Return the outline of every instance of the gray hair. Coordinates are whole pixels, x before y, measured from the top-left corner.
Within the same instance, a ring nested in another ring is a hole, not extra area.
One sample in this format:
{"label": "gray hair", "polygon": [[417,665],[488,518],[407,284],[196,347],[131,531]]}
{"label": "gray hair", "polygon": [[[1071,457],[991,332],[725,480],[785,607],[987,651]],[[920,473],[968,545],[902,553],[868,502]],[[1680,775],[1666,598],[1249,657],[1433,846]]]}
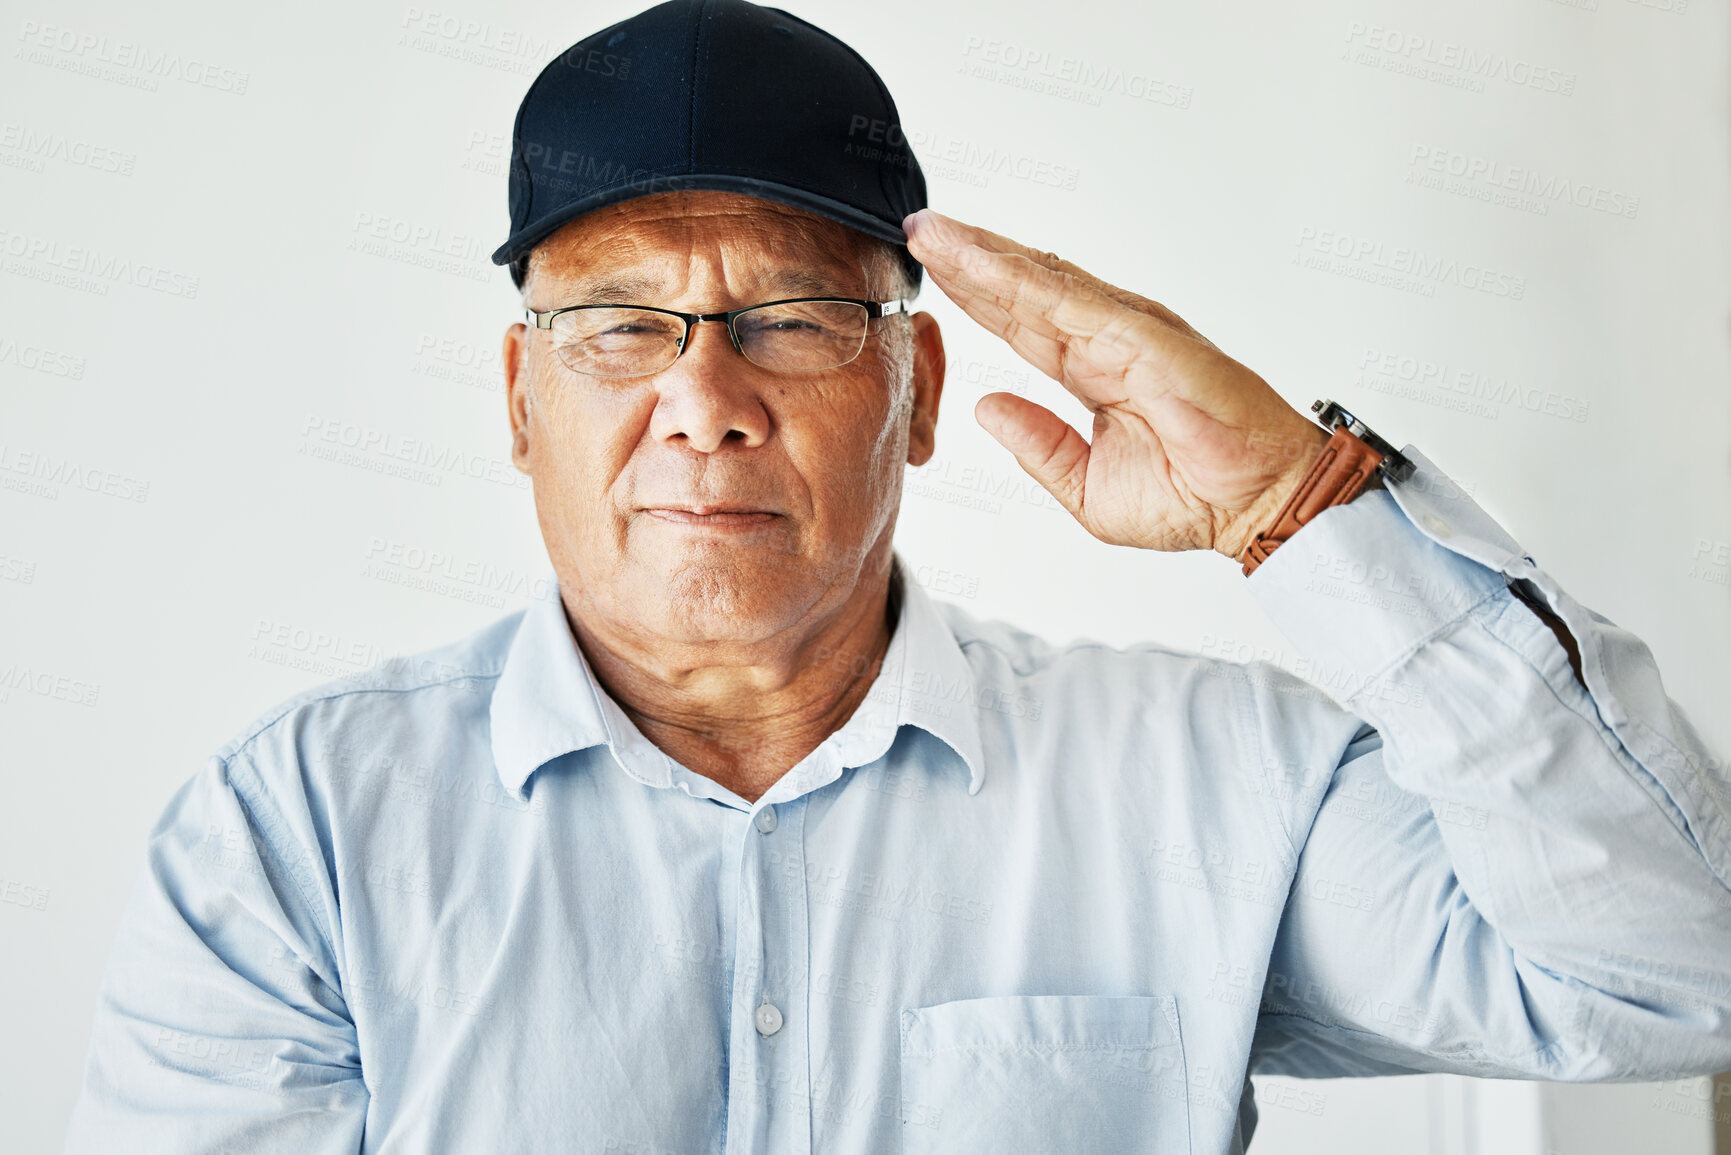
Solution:
{"label": "gray hair", "polygon": [[[869,297],[879,301],[911,298],[915,289],[902,246],[872,237],[864,246],[863,263]],[[899,407],[910,412],[913,402],[912,378],[913,342],[911,323],[904,315],[880,321],[880,356],[889,372],[890,380],[896,390]]]}

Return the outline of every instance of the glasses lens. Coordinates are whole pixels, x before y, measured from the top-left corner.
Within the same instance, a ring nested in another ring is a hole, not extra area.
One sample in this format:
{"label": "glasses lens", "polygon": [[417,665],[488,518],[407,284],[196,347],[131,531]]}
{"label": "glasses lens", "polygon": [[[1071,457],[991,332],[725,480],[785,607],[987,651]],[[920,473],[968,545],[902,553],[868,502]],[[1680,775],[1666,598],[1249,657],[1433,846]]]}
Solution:
{"label": "glasses lens", "polygon": [[755,365],[781,372],[807,372],[837,367],[853,360],[861,350],[867,329],[868,313],[864,306],[844,301],[812,301],[767,305],[749,310],[736,318],[735,328],[743,355]]}
{"label": "glasses lens", "polygon": [[555,315],[551,323],[554,345],[561,360],[573,371],[599,377],[635,377],[661,372],[675,361],[686,328],[680,318],[647,310],[606,306],[575,309]]}

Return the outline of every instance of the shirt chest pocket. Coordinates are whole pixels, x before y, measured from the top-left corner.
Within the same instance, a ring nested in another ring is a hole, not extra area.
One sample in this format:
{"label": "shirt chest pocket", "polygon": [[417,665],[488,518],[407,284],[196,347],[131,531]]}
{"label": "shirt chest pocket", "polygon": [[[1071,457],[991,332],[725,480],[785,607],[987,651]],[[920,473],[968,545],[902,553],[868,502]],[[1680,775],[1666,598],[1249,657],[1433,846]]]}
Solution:
{"label": "shirt chest pocket", "polygon": [[1187,1084],[1176,998],[1169,996],[1113,997],[1049,995],[970,999],[902,1011],[900,1019],[902,1128],[906,1155],[929,1153],[999,1155],[1025,1151],[1188,1153],[1189,1147]]}

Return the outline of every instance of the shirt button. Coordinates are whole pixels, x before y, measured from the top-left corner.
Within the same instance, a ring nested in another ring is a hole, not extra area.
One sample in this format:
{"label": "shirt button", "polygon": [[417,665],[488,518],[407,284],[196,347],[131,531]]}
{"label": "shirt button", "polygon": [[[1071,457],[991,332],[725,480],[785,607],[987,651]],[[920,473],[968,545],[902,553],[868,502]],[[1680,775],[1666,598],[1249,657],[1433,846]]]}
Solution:
{"label": "shirt button", "polygon": [[757,828],[761,833],[767,834],[773,832],[777,825],[777,818],[773,805],[766,805],[757,812],[754,821]]}
{"label": "shirt button", "polygon": [[1438,515],[1426,513],[1421,520],[1422,524],[1439,538],[1447,539],[1452,536],[1453,530],[1451,525]]}
{"label": "shirt button", "polygon": [[767,1037],[777,1033],[783,1024],[783,1018],[781,1012],[773,1005],[766,1002],[758,1007],[754,1015],[754,1020],[756,1028],[760,1034]]}

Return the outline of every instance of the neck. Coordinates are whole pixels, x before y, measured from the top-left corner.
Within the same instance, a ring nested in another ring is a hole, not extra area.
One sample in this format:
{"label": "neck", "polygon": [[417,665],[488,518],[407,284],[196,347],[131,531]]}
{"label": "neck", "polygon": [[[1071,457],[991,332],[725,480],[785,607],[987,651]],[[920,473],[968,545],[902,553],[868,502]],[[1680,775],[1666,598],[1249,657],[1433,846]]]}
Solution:
{"label": "neck", "polygon": [[770,786],[845,723],[867,694],[886,653],[901,601],[900,575],[891,566],[862,582],[845,604],[814,630],[799,637],[772,639],[742,660],[720,665],[668,663],[657,649],[574,613],[570,594],[564,595],[567,620],[598,681],[651,742],[684,766],[754,803]]}

